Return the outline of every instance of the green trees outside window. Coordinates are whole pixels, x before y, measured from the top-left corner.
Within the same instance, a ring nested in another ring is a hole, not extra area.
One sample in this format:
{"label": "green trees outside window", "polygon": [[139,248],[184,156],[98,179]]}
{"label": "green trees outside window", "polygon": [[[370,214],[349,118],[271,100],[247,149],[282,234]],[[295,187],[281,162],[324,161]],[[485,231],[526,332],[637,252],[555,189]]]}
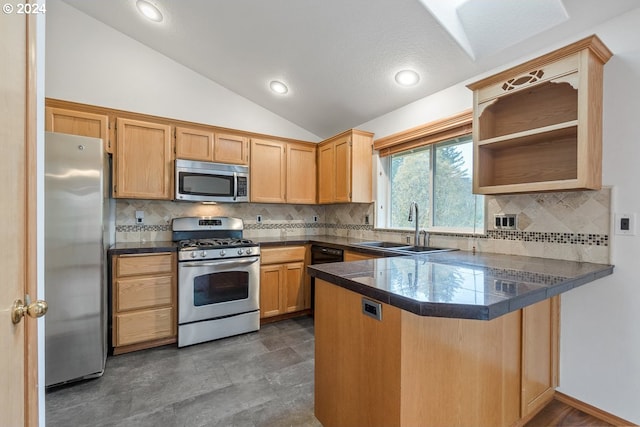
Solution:
{"label": "green trees outside window", "polygon": [[408,221],[408,214],[411,201],[417,201],[420,210],[419,227],[424,229],[437,228],[458,230],[462,232],[482,231],[484,222],[484,196],[472,194],[472,142],[471,135],[391,155],[389,162],[390,189],[389,199],[390,207],[389,228],[414,228],[414,224]]}

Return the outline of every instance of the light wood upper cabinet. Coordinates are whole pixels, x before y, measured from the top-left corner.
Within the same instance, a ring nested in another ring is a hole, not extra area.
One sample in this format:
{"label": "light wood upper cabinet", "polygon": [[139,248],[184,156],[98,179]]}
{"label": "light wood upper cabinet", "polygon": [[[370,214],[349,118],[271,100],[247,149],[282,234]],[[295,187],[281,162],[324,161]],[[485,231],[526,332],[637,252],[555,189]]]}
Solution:
{"label": "light wood upper cabinet", "polygon": [[332,203],[335,199],[335,186],[333,185],[335,164],[334,155],[334,144],[330,142],[322,144],[318,147],[318,203]]}
{"label": "light wood upper cabinet", "polygon": [[503,194],[525,192],[601,189],[602,137],[602,103],[603,67],[612,54],[596,36],[591,36],[566,47],[467,86],[474,91],[474,113],[473,126],[474,154],[473,189],[476,194]]}
{"label": "light wood upper cabinet", "polygon": [[316,145],[308,144],[287,143],[286,148],[286,162],[287,166],[286,179],[286,199],[287,203],[303,204],[312,204],[316,203]]}
{"label": "light wood upper cabinet", "polygon": [[372,133],[352,129],[323,142],[318,146],[318,203],[370,203],[372,199]]}
{"label": "light wood upper cabinet", "polygon": [[117,198],[162,199],[168,200],[172,199],[173,152],[172,148],[171,129],[170,125],[121,118],[117,118],[117,147],[114,196]]}
{"label": "light wood upper cabinet", "polygon": [[247,165],[249,161],[249,145],[248,138],[238,135],[227,133],[214,133],[211,129],[201,128],[176,127],[175,135],[176,141],[176,158],[203,161]]}
{"label": "light wood upper cabinet", "polygon": [[285,203],[285,183],[286,177],[285,146],[284,142],[259,139],[255,138],[251,140],[251,157],[250,172],[251,176],[250,187],[251,201],[259,203]]}
{"label": "light wood upper cabinet", "polygon": [[214,133],[211,131],[180,127],[176,127],[175,132],[176,154],[176,158],[183,159],[206,161],[214,161]]}
{"label": "light wood upper cabinet", "polygon": [[252,138],[251,143],[251,161],[250,168],[251,178],[250,189],[252,202],[263,203],[288,203],[313,204],[316,200],[316,146],[312,144],[296,143]]}
{"label": "light wood upper cabinet", "polygon": [[113,153],[113,149],[109,132],[109,119],[108,115],[51,107],[45,107],[45,130],[51,132],[55,132],[103,139],[104,150],[109,153]]}
{"label": "light wood upper cabinet", "polygon": [[240,135],[215,133],[214,157],[214,161],[218,162],[245,165],[249,164],[249,139]]}

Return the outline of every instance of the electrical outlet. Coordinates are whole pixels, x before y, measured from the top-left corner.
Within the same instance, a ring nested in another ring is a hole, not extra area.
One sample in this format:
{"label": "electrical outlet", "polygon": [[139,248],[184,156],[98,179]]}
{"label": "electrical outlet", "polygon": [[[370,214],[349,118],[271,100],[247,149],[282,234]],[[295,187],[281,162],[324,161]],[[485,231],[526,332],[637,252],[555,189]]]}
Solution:
{"label": "electrical outlet", "polygon": [[256,220],[257,223],[262,223],[262,215],[257,215]]}
{"label": "electrical outlet", "polygon": [[319,216],[315,215],[313,217],[313,222],[318,222],[318,217]]}
{"label": "electrical outlet", "polygon": [[635,213],[620,213],[615,215],[615,233],[618,235],[635,235]]}
{"label": "electrical outlet", "polygon": [[513,230],[517,229],[517,214],[495,214],[494,217],[494,228],[497,229],[509,230]]}
{"label": "electrical outlet", "polygon": [[143,224],[144,222],[144,211],[136,210],[138,211],[135,211],[136,224]]}
{"label": "electrical outlet", "polygon": [[368,214],[365,214],[365,218],[364,221],[365,225],[369,225],[370,223],[370,218]]}

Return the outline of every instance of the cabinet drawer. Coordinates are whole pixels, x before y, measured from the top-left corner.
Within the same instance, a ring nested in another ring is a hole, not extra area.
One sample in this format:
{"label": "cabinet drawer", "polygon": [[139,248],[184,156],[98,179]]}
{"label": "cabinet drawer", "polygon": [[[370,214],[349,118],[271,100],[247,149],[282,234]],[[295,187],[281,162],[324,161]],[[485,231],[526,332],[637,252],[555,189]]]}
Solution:
{"label": "cabinet drawer", "polygon": [[283,247],[263,249],[261,251],[261,264],[287,263],[287,262],[304,260],[306,249],[304,246],[294,246],[290,247]]}
{"label": "cabinet drawer", "polygon": [[483,102],[509,93],[514,92],[530,87],[566,74],[574,73],[578,70],[579,62],[579,54],[573,54],[559,61],[545,65],[515,76],[478,90],[477,93],[478,102]]}
{"label": "cabinet drawer", "polygon": [[115,346],[120,346],[133,344],[158,339],[170,337],[175,335],[175,317],[173,308],[164,308],[121,314],[115,316],[116,335],[114,341]]}
{"label": "cabinet drawer", "polygon": [[172,253],[161,253],[163,254],[127,255],[118,256],[116,264],[116,277],[138,275],[144,275],[164,273],[172,273],[175,261]]}
{"label": "cabinet drawer", "polygon": [[115,299],[117,312],[144,308],[170,305],[173,301],[173,276],[160,276],[156,277],[121,279],[116,280]]}

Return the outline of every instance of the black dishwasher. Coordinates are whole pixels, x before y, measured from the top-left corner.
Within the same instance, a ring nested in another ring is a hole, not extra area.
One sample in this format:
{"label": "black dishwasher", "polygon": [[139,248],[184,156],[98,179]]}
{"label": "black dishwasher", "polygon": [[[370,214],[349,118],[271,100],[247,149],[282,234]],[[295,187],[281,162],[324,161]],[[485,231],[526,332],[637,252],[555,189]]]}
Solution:
{"label": "black dishwasher", "polygon": [[[321,264],[335,262],[343,262],[343,250],[319,245],[311,245],[311,264]],[[311,276],[311,308],[313,313],[315,301],[315,278]]]}

